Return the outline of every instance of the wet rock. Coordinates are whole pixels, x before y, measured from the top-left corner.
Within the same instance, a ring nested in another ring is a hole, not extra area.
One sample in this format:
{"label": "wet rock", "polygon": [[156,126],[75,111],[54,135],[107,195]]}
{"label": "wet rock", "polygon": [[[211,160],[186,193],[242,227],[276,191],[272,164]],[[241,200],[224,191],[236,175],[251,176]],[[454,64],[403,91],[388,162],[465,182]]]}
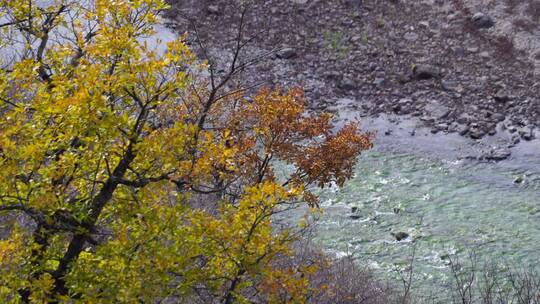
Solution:
{"label": "wet rock", "polygon": [[519,175],[521,176],[516,176],[513,181],[513,183],[518,184],[520,184],[524,182],[524,176]]}
{"label": "wet rock", "polygon": [[472,123],[470,127],[468,133],[469,131],[469,136],[474,139],[480,139],[486,135],[487,131],[486,129],[481,126],[475,123]]}
{"label": "wet rock", "polygon": [[433,124],[435,121],[436,120],[432,117],[428,116],[423,116],[419,119],[422,121],[429,124]]}
{"label": "wet rock", "polygon": [[459,116],[456,121],[460,124],[468,124],[472,119],[473,118],[469,115],[467,114],[463,114]]}
{"label": "wet rock", "polygon": [[433,78],[437,78],[440,77],[440,70],[436,67],[431,65],[423,64],[418,64],[420,65],[415,65],[413,68],[413,75],[415,79],[420,80],[425,80]]}
{"label": "wet rock", "polygon": [[473,24],[478,28],[488,28],[493,27],[495,23],[493,19],[489,16],[481,12],[479,12],[475,14],[471,17]]}
{"label": "wet rock", "polygon": [[513,134],[511,138],[511,143],[514,145],[518,144],[521,140],[520,136],[517,134]]}
{"label": "wet rock", "polygon": [[518,133],[523,139],[529,141],[533,139],[534,139],[534,133],[532,128],[530,127],[524,127],[520,129]]}
{"label": "wet rock", "polygon": [[483,158],[487,160],[500,161],[506,159],[511,155],[511,151],[510,150],[505,148],[500,148],[502,149],[494,149],[492,150],[483,157]]}
{"label": "wet rock", "polygon": [[409,236],[409,234],[405,232],[395,232],[397,233],[391,232],[391,234],[397,241],[401,241],[408,238]]}
{"label": "wet rock", "polygon": [[276,53],[277,58],[282,59],[291,59],[297,56],[296,50],[295,49],[290,47],[287,47],[280,50]]}
{"label": "wet rock", "polygon": [[434,127],[439,131],[447,131],[448,129],[448,125],[444,123],[439,123],[441,124],[438,124]]}

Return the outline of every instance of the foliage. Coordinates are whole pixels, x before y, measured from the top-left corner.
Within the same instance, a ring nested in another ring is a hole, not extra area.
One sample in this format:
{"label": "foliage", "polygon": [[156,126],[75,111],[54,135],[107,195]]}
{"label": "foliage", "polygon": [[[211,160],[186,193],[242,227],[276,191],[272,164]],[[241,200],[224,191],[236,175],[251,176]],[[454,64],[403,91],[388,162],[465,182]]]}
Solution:
{"label": "foliage", "polygon": [[[160,21],[159,12],[167,7],[162,0],[60,0],[52,1],[0,0],[0,43],[3,57],[0,82],[0,214],[9,232],[0,242],[0,302],[89,302],[93,303],[150,302],[167,299],[181,302],[196,299],[218,301],[222,303],[245,302],[254,297],[262,297],[271,302],[303,302],[308,288],[307,275],[314,269],[277,267],[273,262],[276,257],[290,254],[289,244],[295,239],[294,231],[274,229],[273,214],[306,202],[316,208],[317,200],[307,189],[312,185],[343,184],[350,176],[358,154],[371,146],[371,135],[359,133],[357,124],[349,124],[334,133],[330,115],[307,115],[301,90],[263,90],[252,99],[244,97],[241,90],[227,91],[227,83],[237,71],[233,61],[230,73],[218,82],[204,75],[209,66],[198,62],[182,39],[168,43],[164,52],[147,43]],[[296,169],[284,178],[276,176],[272,167],[276,160],[292,164]]]}

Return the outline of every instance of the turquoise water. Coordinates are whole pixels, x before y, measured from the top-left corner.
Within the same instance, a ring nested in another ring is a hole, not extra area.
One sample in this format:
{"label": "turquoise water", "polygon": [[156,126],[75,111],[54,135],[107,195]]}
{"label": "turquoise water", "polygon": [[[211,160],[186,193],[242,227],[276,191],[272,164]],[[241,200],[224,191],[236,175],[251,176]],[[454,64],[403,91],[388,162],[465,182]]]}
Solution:
{"label": "turquoise water", "polygon": [[[415,286],[449,285],[449,269],[448,254],[467,255],[471,252],[475,252],[479,261],[498,261],[531,269],[539,267],[540,253],[540,180],[538,175],[518,170],[511,170],[496,164],[468,163],[438,161],[411,155],[372,151],[363,155],[356,170],[354,178],[341,189],[334,187],[320,191],[324,214],[317,223],[316,241],[325,249],[337,255],[351,255],[364,264],[368,264],[376,271],[399,278],[399,272],[409,266],[414,247]],[[410,237],[398,243],[390,232],[407,232]],[[356,218],[351,218],[351,207],[357,207]],[[513,182],[517,176],[524,177],[524,181],[518,184]]]}

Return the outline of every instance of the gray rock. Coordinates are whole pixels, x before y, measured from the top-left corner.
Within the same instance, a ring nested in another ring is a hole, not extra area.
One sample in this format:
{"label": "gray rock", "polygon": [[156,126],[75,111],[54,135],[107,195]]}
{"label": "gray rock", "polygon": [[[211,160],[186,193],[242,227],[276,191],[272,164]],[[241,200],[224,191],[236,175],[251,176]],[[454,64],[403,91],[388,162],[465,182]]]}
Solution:
{"label": "gray rock", "polygon": [[467,114],[463,114],[459,116],[456,121],[460,124],[468,124],[472,119],[473,118],[469,115]]}
{"label": "gray rock", "polygon": [[529,141],[535,138],[534,133],[534,132],[532,128],[530,127],[522,127],[518,132],[522,139]]}
{"label": "gray rock", "polygon": [[478,12],[472,16],[472,20],[474,25],[479,28],[488,28],[493,27],[495,23],[493,19],[489,16],[481,12]]}
{"label": "gray rock", "polygon": [[495,113],[493,114],[492,114],[491,118],[496,121],[499,122],[504,121],[505,119],[505,115],[500,113]]}
{"label": "gray rock", "polygon": [[457,82],[452,80],[442,80],[441,83],[442,88],[447,91],[454,91],[460,93],[463,91],[463,87]]}
{"label": "gray rock", "polygon": [[276,53],[276,56],[281,59],[289,59],[293,58],[297,56],[296,50],[295,49],[290,47],[287,47],[280,50]]}
{"label": "gray rock", "polygon": [[215,5],[209,5],[207,8],[207,12],[210,14],[218,15],[220,14],[220,10],[219,6]]}
{"label": "gray rock", "polygon": [[469,127],[466,125],[460,125],[457,129],[456,131],[462,136],[467,134],[469,131]]}
{"label": "gray rock", "polygon": [[417,33],[413,32],[409,32],[405,33],[403,37],[405,40],[412,41],[416,41],[418,38],[419,37]]}
{"label": "gray rock", "polygon": [[436,67],[431,65],[423,64],[418,64],[420,65],[415,65],[413,68],[413,77],[419,80],[424,80],[434,78],[439,78],[440,76],[440,70]]}
{"label": "gray rock", "polygon": [[499,90],[493,97],[495,101],[502,103],[504,103],[510,101],[511,99],[510,95],[505,91],[503,90]]}
{"label": "gray rock", "polygon": [[448,125],[444,123],[441,123],[436,125],[437,130],[442,131],[446,131],[448,129]]}
{"label": "gray rock", "polygon": [[464,48],[462,47],[455,47],[453,50],[456,55],[461,57],[464,56],[465,56],[466,52]]}
{"label": "gray rock", "polygon": [[386,82],[385,78],[383,78],[377,77],[379,78],[375,78],[375,81],[374,79],[373,84],[380,88],[384,86]]}
{"label": "gray rock", "polygon": [[488,59],[492,57],[491,56],[489,52],[487,51],[482,51],[484,52],[480,52],[479,55],[480,57],[484,59]]}
{"label": "gray rock", "polygon": [[488,160],[499,161],[506,159],[511,155],[511,151],[510,150],[505,148],[500,148],[502,149],[495,149],[490,151],[489,153],[484,156],[484,159]]}
{"label": "gray rock", "polygon": [[338,83],[338,86],[340,89],[348,91],[353,90],[356,88],[356,84],[352,79],[345,77]]}
{"label": "gray rock", "polygon": [[511,133],[516,133],[518,129],[517,128],[517,127],[513,125],[509,125],[506,127],[508,132]]}
{"label": "gray rock", "polygon": [[482,127],[476,124],[472,124],[469,130],[469,136],[474,139],[480,139],[486,135],[487,131]]}

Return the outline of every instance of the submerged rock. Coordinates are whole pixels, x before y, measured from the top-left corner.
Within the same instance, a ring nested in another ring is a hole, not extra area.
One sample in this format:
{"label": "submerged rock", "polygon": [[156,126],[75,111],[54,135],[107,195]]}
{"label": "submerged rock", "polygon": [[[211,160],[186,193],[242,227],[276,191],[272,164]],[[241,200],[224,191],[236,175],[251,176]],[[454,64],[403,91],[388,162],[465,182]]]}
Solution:
{"label": "submerged rock", "polygon": [[395,232],[397,233],[391,232],[391,235],[398,241],[404,240],[405,239],[409,237],[409,234],[405,232]]}
{"label": "submerged rock", "polygon": [[524,176],[517,176],[515,177],[513,182],[516,184],[520,184],[524,182]]}

